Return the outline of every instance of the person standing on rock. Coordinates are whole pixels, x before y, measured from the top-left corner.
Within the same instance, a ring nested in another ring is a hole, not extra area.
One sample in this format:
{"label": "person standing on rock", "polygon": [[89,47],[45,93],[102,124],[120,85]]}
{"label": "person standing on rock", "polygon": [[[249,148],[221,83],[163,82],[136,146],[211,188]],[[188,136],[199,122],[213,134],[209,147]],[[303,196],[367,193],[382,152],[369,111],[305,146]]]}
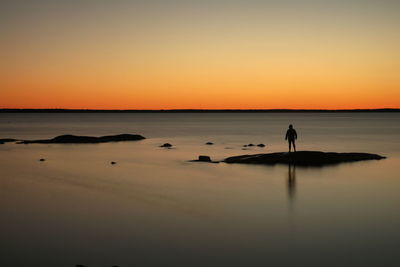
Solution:
{"label": "person standing on rock", "polygon": [[289,146],[289,152],[291,152],[291,146],[293,143],[294,152],[296,152],[295,140],[297,139],[297,135],[296,131],[291,124],[290,126],[289,124],[289,128],[286,133],[285,140],[288,140]]}

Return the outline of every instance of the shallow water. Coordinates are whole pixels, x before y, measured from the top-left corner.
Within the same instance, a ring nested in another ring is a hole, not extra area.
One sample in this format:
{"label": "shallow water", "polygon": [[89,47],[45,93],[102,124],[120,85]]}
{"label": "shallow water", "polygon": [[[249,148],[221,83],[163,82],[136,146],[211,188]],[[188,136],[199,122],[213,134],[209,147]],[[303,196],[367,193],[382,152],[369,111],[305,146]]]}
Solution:
{"label": "shallow water", "polygon": [[[141,266],[152,265],[193,266],[267,266],[400,266],[397,252],[400,241],[400,216],[398,209],[400,202],[400,113],[242,113],[114,114],[86,114],[0,114],[0,138],[10,137],[32,139],[53,137],[60,134],[99,135],[126,133],[138,133],[148,138],[142,141],[99,144],[38,144],[20,145],[9,143],[0,146],[0,217],[1,251],[0,266],[74,266],[81,263],[90,266]],[[284,134],[289,123],[293,123],[299,135],[298,150],[311,150],[376,153],[389,157],[385,160],[350,163],[320,168],[289,168],[283,165],[264,166],[192,163],[187,161],[206,154],[217,160],[233,155],[283,151],[287,149]],[[243,150],[243,144],[264,143],[266,147]],[[173,143],[174,149],[162,149],[157,146],[166,142]],[[211,140],[215,145],[204,145]]]}

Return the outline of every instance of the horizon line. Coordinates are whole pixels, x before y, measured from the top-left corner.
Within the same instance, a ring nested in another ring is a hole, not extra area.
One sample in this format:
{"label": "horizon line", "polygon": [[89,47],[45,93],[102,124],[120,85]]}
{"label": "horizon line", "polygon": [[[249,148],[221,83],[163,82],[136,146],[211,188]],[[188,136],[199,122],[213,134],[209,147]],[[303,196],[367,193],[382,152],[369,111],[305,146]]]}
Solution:
{"label": "horizon line", "polygon": [[400,112],[400,108],[387,108],[365,109],[79,109],[57,108],[47,108],[43,109],[29,108],[0,108],[0,113],[74,113],[85,112],[90,113],[101,112],[105,113],[110,112],[116,113],[121,112],[131,113],[138,112],[177,112],[241,112]]}

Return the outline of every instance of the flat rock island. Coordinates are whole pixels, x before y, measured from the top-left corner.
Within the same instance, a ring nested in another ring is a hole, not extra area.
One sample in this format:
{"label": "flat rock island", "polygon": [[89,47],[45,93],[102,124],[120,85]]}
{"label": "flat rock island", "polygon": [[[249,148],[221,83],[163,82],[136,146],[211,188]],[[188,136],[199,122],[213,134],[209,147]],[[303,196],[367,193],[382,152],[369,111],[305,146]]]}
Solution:
{"label": "flat rock island", "polygon": [[131,141],[135,141],[145,139],[143,136],[135,134],[121,134],[117,135],[113,135],[97,137],[89,136],[64,135],[58,136],[54,138],[50,139],[38,140],[25,140],[18,142],[21,144],[36,144],[40,143],[45,144],[65,144],[69,143],[74,144],[82,143],[81,144],[89,143],[87,144],[100,143],[112,142]]}
{"label": "flat rock island", "polygon": [[386,158],[386,157],[375,154],[365,153],[342,153],[332,152],[310,151],[300,151],[296,152],[282,152],[262,154],[244,155],[229,157],[223,160],[223,162],[228,163],[255,164],[263,164],[267,165],[280,164],[293,164],[301,166],[320,166],[327,165],[336,164],[344,162],[350,162],[368,160],[378,160]]}

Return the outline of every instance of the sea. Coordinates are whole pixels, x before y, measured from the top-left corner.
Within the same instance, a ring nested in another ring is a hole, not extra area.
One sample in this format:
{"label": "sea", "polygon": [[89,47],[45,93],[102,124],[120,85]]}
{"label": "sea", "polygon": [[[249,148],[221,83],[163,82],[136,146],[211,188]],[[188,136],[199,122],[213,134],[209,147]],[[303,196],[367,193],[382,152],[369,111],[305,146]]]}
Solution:
{"label": "sea", "polygon": [[[400,112],[329,112],[325,113],[311,112],[234,112],[162,113],[0,113],[0,138],[12,138],[25,140],[46,139],[65,134],[99,136],[126,133],[143,135],[146,139],[138,141],[91,144],[17,144],[13,142],[0,145],[0,266],[72,267],[80,264],[86,266],[349,266],[400,266]],[[313,150],[331,152],[360,152],[377,153],[387,159],[347,163],[323,167],[307,167],[280,165],[271,166],[217,163],[190,162],[204,154],[216,161],[235,155],[280,152],[289,150],[284,135],[290,123],[298,133],[297,150]],[[159,147],[165,143],[173,144],[171,149]],[[265,147],[243,145],[264,143]]]}

